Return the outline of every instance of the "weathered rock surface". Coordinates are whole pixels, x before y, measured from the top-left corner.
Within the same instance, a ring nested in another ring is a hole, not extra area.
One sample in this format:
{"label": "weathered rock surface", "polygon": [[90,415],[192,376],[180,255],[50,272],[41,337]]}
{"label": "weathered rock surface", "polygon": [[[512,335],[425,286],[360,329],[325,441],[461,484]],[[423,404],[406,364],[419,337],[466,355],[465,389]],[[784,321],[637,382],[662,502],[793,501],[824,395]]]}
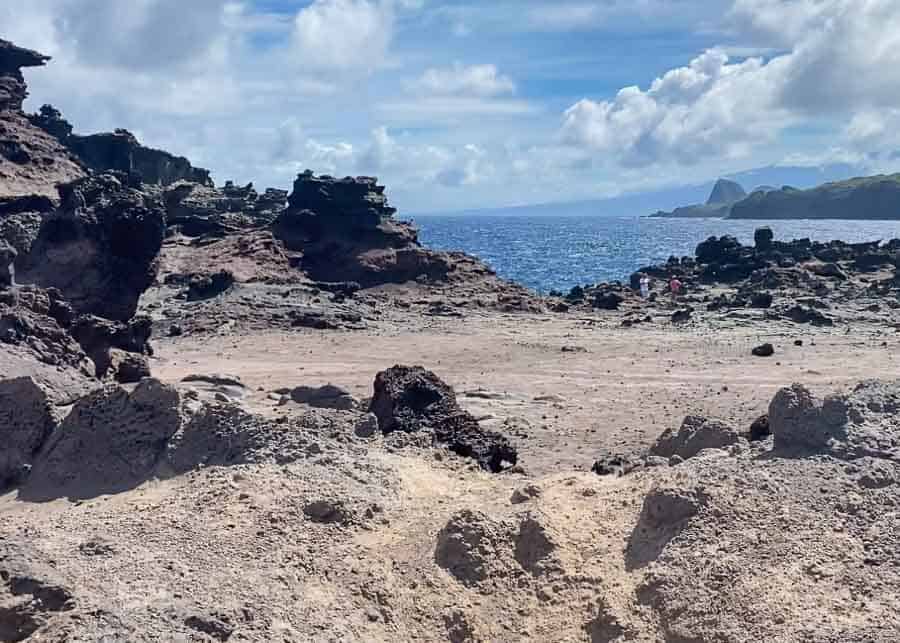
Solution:
{"label": "weathered rock surface", "polygon": [[861,383],[848,393],[830,395],[820,400],[806,388],[797,384],[778,392],[769,407],[769,423],[777,448],[809,450],[844,458],[876,457],[893,458],[900,456],[900,383],[894,382],[866,381]]}
{"label": "weathered rock surface", "polygon": [[130,489],[148,479],[154,472],[168,439],[179,430],[181,423],[180,398],[176,389],[147,378],[131,393],[117,386],[107,386],[78,401],[42,449],[21,493],[29,499],[48,499],[63,496],[71,498],[88,498],[107,493],[115,493]]}
{"label": "weathered rock surface", "polygon": [[691,415],[685,418],[678,430],[668,430],[659,437],[656,442],[649,450],[652,455],[669,458],[673,456],[678,456],[684,459],[691,458],[704,449],[721,449],[737,443],[741,438],[741,432],[727,423],[717,419]]}
{"label": "weathered rock surface", "polygon": [[0,39],[0,198],[11,196],[32,195],[56,196],[55,185],[60,182],[70,181],[85,174],[79,163],[54,136],[31,124],[22,111],[22,104],[28,94],[22,68],[43,66],[50,58],[37,52],[21,48],[5,40]]}
{"label": "weathered rock surface", "polygon": [[61,187],[62,208],[44,218],[37,236],[28,252],[19,256],[16,261],[17,282],[58,288],[78,313],[94,314],[111,319],[125,321],[136,313],[139,296],[154,282],[157,268],[157,258],[165,234],[165,213],[159,205],[151,201],[139,190],[129,186],[124,175],[105,174],[79,180]]}
{"label": "weathered rock surface", "polygon": [[26,477],[35,456],[55,427],[56,422],[51,403],[45,391],[31,377],[21,377],[13,379],[0,380],[0,442],[3,446],[0,450],[0,488],[16,483]]}
{"label": "weathered rock surface", "polygon": [[473,416],[459,407],[453,389],[441,380],[432,372],[420,367],[396,366],[377,374],[370,409],[378,419],[380,430],[385,434],[397,431],[409,433],[424,432],[431,433],[435,442],[443,445],[461,456],[474,458],[485,470],[499,472],[507,465],[515,465],[518,453],[505,436],[495,432],[483,430]]}

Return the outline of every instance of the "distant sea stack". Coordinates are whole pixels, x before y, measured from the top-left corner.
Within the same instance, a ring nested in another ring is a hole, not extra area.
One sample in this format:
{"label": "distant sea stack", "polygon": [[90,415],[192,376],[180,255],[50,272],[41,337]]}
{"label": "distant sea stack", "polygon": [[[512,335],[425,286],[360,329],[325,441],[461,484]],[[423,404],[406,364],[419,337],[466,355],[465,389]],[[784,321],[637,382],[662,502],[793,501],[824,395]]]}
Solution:
{"label": "distant sea stack", "polygon": [[737,182],[720,178],[715,184],[709,197],[705,204],[697,204],[677,208],[670,212],[660,211],[650,216],[657,218],[723,218],[729,216],[732,206],[740,200],[746,197],[746,193],[743,187]]}
{"label": "distant sea stack", "polygon": [[787,187],[769,192],[755,192],[732,207],[729,219],[823,219],[900,220],[900,174],[857,178],[825,184],[812,189],[803,190]]}

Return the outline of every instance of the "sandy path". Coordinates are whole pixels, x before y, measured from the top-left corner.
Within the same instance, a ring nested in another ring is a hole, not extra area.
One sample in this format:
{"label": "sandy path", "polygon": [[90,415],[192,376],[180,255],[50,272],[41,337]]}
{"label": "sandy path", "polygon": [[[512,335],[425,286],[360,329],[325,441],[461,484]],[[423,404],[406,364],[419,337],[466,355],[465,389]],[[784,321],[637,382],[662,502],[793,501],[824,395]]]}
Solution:
{"label": "sandy path", "polygon": [[[747,425],[765,410],[776,389],[798,380],[824,392],[870,377],[896,378],[900,342],[895,334],[868,327],[846,335],[843,329],[817,331],[806,327],[759,325],[715,329],[715,333],[666,327],[621,329],[578,319],[538,316],[487,315],[459,320],[431,320],[417,327],[394,327],[347,333],[300,332],[211,337],[199,343],[193,338],[160,341],[154,367],[155,375],[172,382],[194,372],[238,373],[252,391],[247,401],[254,406],[275,406],[265,395],[276,388],[331,383],[343,386],[362,398],[370,394],[374,373],[395,363],[420,364],[433,370],[455,387],[464,406],[485,419],[485,426],[498,426],[508,418],[524,418],[510,429],[528,472],[539,474],[553,470],[589,467],[600,449],[629,451],[645,446],[669,426],[677,425],[688,412],[716,414]],[[778,352],[774,358],[752,358],[749,349],[763,341],[772,341]],[[794,338],[804,338],[804,347],[793,346]],[[474,389],[484,392],[477,397],[465,395]]]}

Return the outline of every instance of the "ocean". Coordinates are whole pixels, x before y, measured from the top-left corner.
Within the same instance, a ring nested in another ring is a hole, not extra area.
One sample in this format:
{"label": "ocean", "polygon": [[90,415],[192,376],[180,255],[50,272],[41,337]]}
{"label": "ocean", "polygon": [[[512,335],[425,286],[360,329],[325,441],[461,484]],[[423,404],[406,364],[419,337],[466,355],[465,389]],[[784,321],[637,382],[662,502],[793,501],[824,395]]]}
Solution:
{"label": "ocean", "polygon": [[501,276],[545,293],[552,289],[566,291],[573,286],[616,280],[624,281],[639,267],[664,261],[670,256],[693,255],[697,244],[712,235],[732,234],[745,243],[752,243],[755,228],[770,226],[779,240],[807,237],[822,241],[837,239],[856,242],[900,237],[900,221],[790,220],[657,219],[633,217],[605,217],[469,215],[418,216],[414,221],[420,229],[420,239],[426,247],[442,250],[461,250],[481,258]]}

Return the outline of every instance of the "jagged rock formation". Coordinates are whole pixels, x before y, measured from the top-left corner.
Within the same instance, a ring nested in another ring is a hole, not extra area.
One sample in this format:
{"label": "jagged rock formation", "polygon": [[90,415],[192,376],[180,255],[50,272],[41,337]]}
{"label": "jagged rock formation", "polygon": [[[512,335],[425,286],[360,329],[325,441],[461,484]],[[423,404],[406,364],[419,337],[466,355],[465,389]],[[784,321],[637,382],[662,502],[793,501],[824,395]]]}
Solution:
{"label": "jagged rock formation", "polygon": [[150,184],[169,185],[181,180],[185,180],[208,186],[212,185],[208,169],[194,168],[186,158],[172,155],[167,152],[143,146],[132,133],[123,129],[118,129],[111,133],[101,133],[83,136],[72,135],[61,140],[88,168],[100,172],[113,170],[128,173],[135,173],[145,182]]}
{"label": "jagged rock formation", "polygon": [[252,183],[244,187],[234,186],[230,180],[221,188],[184,181],[180,181],[166,188],[163,197],[167,212],[167,223],[170,233],[180,233],[190,237],[209,236],[224,236],[230,233],[238,233],[254,227],[262,227],[272,223],[286,207],[288,194],[286,190],[267,188],[263,194],[257,193]]}
{"label": "jagged rock formation", "polygon": [[84,173],[77,160],[52,136],[31,124],[22,112],[22,104],[28,94],[21,68],[43,66],[50,58],[36,52],[18,47],[7,41],[0,39],[0,205],[4,197],[32,194],[55,196],[55,184],[77,178]]}
{"label": "jagged rock formation", "polygon": [[900,174],[865,177],[830,183],[808,190],[803,190],[787,187],[766,192],[755,192],[732,208],[729,218],[740,219],[860,219],[893,220],[900,219]]}
{"label": "jagged rock formation", "polygon": [[302,252],[301,267],[313,279],[324,282],[356,282],[365,287],[387,283],[401,283],[414,280],[445,281],[480,273],[483,278],[493,274],[486,266],[459,253],[444,253],[425,250],[418,243],[416,230],[409,224],[394,219],[395,208],[388,206],[383,186],[378,185],[376,178],[366,177],[337,179],[327,176],[316,177],[310,170],[299,175],[290,196],[288,209],[277,218],[273,225],[274,234],[291,250]]}
{"label": "jagged rock formation", "polygon": [[165,211],[140,190],[140,184],[128,184],[129,177],[119,174],[102,174],[63,185],[60,189],[62,205],[57,211],[45,213],[36,237],[26,252],[19,254],[15,263],[18,283],[58,288],[78,313],[94,314],[111,319],[125,321],[135,314],[139,297],[155,281],[157,258],[165,233]]}
{"label": "jagged rock formation", "polygon": [[22,109],[23,102],[27,96],[27,86],[21,71],[22,68],[43,66],[50,58],[35,51],[20,48],[5,40],[0,40],[0,111],[5,110],[17,111]]}
{"label": "jagged rock formation", "polygon": [[187,181],[211,187],[212,182],[208,169],[194,167],[185,157],[176,156],[164,151],[143,146],[132,133],[124,129],[117,129],[113,132],[79,135],[73,133],[74,128],[62,115],[60,111],[50,105],[44,104],[37,114],[27,115],[30,123],[54,137],[76,157],[84,167],[96,172],[114,171],[138,175],[143,183],[166,186],[179,181]]}

